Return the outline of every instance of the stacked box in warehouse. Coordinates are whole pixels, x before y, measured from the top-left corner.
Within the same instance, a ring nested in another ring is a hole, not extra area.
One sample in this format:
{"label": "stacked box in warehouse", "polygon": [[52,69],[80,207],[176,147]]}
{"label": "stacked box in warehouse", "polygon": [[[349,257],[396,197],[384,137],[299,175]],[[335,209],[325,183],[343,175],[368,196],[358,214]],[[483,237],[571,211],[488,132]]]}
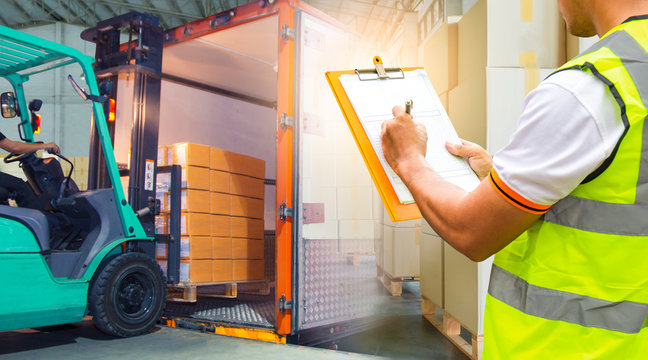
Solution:
{"label": "stacked box in warehouse", "polygon": [[[212,240],[211,235],[209,189],[209,147],[204,145],[185,143],[181,143],[166,147],[161,147],[158,152],[158,162],[180,165],[182,169],[182,178],[180,200],[181,213],[180,218],[180,281],[187,283],[208,283],[214,281],[213,273]],[[168,233],[170,204],[170,173],[157,174],[156,194],[162,203],[162,214],[156,218],[156,229],[160,232]],[[168,252],[165,244],[158,244],[158,252],[157,256],[161,266],[165,265]],[[165,157],[164,150],[168,151]]]}
{"label": "stacked box in warehouse", "polygon": [[[486,147],[492,155],[506,145],[515,129],[523,107],[524,97],[543,79],[566,61],[564,26],[556,2],[546,1],[528,1],[506,2],[490,0],[478,0],[462,17],[442,19],[437,29],[424,38],[420,47],[423,63],[460,137]],[[433,303],[437,309],[441,308],[473,335],[479,345],[482,340],[484,302],[492,259],[476,264],[445,243],[424,221],[421,236],[421,293],[427,303]],[[470,356],[479,356],[477,350]]]}
{"label": "stacked box in warehouse", "polygon": [[[224,219],[229,219],[229,235],[231,239],[231,258],[233,262],[233,281],[264,280],[264,225],[265,161],[244,155],[215,148],[211,148],[210,159],[210,182],[212,217]],[[221,227],[213,227],[212,237],[218,238]]]}
{"label": "stacked box in warehouse", "polygon": [[[264,280],[264,256],[263,209],[265,164],[263,160],[202,145],[185,143],[166,146],[166,164],[182,165],[181,202],[181,231],[184,241],[181,245],[181,281],[192,283]],[[163,208],[164,214],[156,219],[157,232],[168,232],[168,217],[167,213],[170,209],[170,173],[158,174],[157,196],[163,199]],[[192,241],[199,241],[206,245],[208,237],[211,251],[192,252]],[[162,262],[167,249],[164,244],[160,244],[158,256]]]}

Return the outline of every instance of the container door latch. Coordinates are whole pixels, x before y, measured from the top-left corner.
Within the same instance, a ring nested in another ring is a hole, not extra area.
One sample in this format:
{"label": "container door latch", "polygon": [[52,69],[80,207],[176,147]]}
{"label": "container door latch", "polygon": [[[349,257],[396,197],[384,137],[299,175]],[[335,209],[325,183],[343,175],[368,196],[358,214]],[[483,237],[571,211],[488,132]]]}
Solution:
{"label": "container door latch", "polygon": [[293,218],[294,214],[294,209],[291,207],[287,207],[286,203],[284,202],[283,202],[278,209],[279,217],[282,222],[286,222],[288,217]]}
{"label": "container door latch", "polygon": [[295,37],[295,31],[292,27],[291,29],[287,24],[284,24],[281,29],[280,34],[280,35],[283,40],[294,39]]}
{"label": "container door latch", "polygon": [[292,310],[293,308],[293,300],[286,300],[286,296],[282,294],[281,299],[280,297],[278,306],[281,313],[284,314],[286,310]]}
{"label": "container door latch", "polygon": [[280,120],[280,127],[285,131],[289,126],[292,127],[294,126],[294,117],[290,117],[286,114],[288,113],[282,113]]}

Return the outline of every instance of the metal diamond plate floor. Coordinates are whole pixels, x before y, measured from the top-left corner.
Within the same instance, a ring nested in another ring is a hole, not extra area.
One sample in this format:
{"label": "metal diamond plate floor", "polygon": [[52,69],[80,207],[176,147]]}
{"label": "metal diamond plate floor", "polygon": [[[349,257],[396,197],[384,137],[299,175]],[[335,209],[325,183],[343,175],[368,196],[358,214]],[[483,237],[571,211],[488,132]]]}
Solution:
{"label": "metal diamond plate floor", "polygon": [[274,317],[274,295],[260,296],[247,295],[241,296],[237,299],[221,299],[201,298],[196,304],[186,303],[175,303],[171,302],[167,303],[166,312],[167,315],[181,317],[250,326],[273,329]]}

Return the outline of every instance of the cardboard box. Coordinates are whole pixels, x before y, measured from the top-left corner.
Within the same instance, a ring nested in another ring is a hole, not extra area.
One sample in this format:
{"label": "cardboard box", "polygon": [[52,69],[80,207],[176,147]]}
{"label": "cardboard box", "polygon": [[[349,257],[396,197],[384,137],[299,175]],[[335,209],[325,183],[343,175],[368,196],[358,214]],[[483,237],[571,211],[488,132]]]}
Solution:
{"label": "cardboard box", "polygon": [[265,264],[264,260],[233,260],[234,266],[234,281],[264,280],[265,276],[264,274],[265,268]]}
{"label": "cardboard box", "polygon": [[565,62],[565,45],[564,24],[556,1],[518,1],[508,2],[479,0],[486,3],[487,8],[485,13],[479,14],[487,18],[488,67],[513,67],[520,66],[519,55],[525,52],[532,52],[537,54],[536,67],[557,68]]}
{"label": "cardboard box", "polygon": [[[449,103],[450,113],[448,114],[460,138],[476,143],[483,147],[486,146],[487,129],[486,114],[486,78],[485,73],[474,76],[461,83],[449,92]],[[465,105],[469,102],[470,106]]]}
{"label": "cardboard box", "polygon": [[167,165],[167,152],[168,150],[166,146],[158,146],[157,159],[157,166],[163,166]]}
{"label": "cardboard box", "polygon": [[231,224],[230,217],[225,215],[208,215],[210,227],[210,232],[211,236],[216,237],[231,237]]}
{"label": "cardboard box", "polygon": [[257,199],[243,196],[231,195],[231,215],[234,216],[248,217],[252,218],[263,219],[264,213],[264,201],[261,199]]}
{"label": "cardboard box", "polygon": [[162,272],[164,274],[165,278],[168,278],[168,265],[167,260],[161,259],[159,259],[156,261]]}
{"label": "cardboard box", "polygon": [[210,169],[215,170],[219,170],[227,172],[231,172],[230,165],[230,157],[231,153],[227,151],[220,149],[214,148],[210,148]]}
{"label": "cardboard box", "polygon": [[180,243],[180,255],[181,259],[211,259],[212,255],[212,242],[211,237],[207,236],[197,236],[193,237],[182,237]]}
{"label": "cardboard box", "polygon": [[230,193],[230,173],[224,171],[216,170],[210,170],[210,191],[215,192]]}
{"label": "cardboard box", "polygon": [[420,226],[416,228],[397,228],[384,225],[383,236],[384,234],[383,251],[383,270],[393,277],[411,277],[420,275]]}
{"label": "cardboard box", "polygon": [[264,259],[264,240],[252,239],[232,238],[232,259]]}
{"label": "cardboard box", "polygon": [[213,260],[180,260],[180,271],[179,278],[180,282],[191,283],[201,283],[212,282],[213,275],[212,274],[212,264]]}
{"label": "cardboard box", "polygon": [[233,270],[233,261],[230,259],[219,259],[217,260],[211,260],[212,264],[212,280],[210,281],[217,282],[230,282],[234,280]]}
{"label": "cardboard box", "polygon": [[232,194],[250,197],[255,198],[263,199],[264,195],[264,180],[244,175],[231,174],[230,179],[230,193]]}
{"label": "cardboard box", "polygon": [[155,216],[155,221],[154,219],[155,225],[156,233],[160,234],[164,234],[168,233],[168,214],[162,214]]}
{"label": "cardboard box", "polygon": [[340,186],[337,189],[337,208],[338,219],[343,220],[372,220],[372,188],[369,186],[344,187]]}
{"label": "cardboard box", "polygon": [[508,144],[512,133],[517,129],[519,118],[523,110],[524,100],[528,91],[536,87],[540,81],[551,74],[554,70],[548,69],[500,68],[489,68],[486,71],[487,86],[486,90],[487,114],[487,148],[490,154],[494,154]]}
{"label": "cardboard box", "polygon": [[157,244],[156,242],[156,259],[165,259],[168,257],[167,244],[158,242]]}
{"label": "cardboard box", "polygon": [[254,219],[242,217],[231,217],[231,236],[237,238],[260,239],[264,239],[264,221],[259,219]]}
{"label": "cardboard box", "polygon": [[246,175],[257,178],[261,179],[265,179],[265,160],[259,159],[241,154],[235,153],[230,153],[230,168],[232,173]]}
{"label": "cardboard box", "polygon": [[487,65],[487,56],[488,50],[487,37],[487,33],[486,0],[478,0],[462,17],[458,24],[458,46],[457,69],[458,85],[475,76],[482,76]]}
{"label": "cardboard box", "polygon": [[458,80],[457,66],[458,62],[458,24],[445,22],[429,37],[423,42],[422,47],[423,51],[424,67],[433,86],[437,93],[444,93],[457,86]]}
{"label": "cardboard box", "polygon": [[183,166],[189,166],[210,167],[210,149],[208,146],[204,145],[189,143],[178,143],[169,147],[168,155],[168,159],[172,159],[172,164],[175,164]]}
{"label": "cardboard box", "polygon": [[[212,259],[212,239],[208,236],[203,236],[185,237],[187,236],[180,238],[180,258],[189,260],[198,259]],[[168,258],[168,243],[157,243],[156,254],[156,258]]]}
{"label": "cardboard box", "polygon": [[[210,213],[211,209],[210,198],[210,192],[205,190],[183,189],[181,192],[181,211],[200,213]],[[170,201],[171,203],[170,193],[165,193],[165,201],[163,206],[163,210],[170,211]]]}
{"label": "cardboard box", "polygon": [[232,239],[229,237],[212,237],[212,252],[211,259],[232,259]]}
{"label": "cardboard box", "polygon": [[442,308],[444,307],[444,302],[443,282],[444,278],[443,269],[443,252],[444,242],[440,237],[423,232],[421,235],[420,254],[420,294]]}
{"label": "cardboard box", "polygon": [[182,166],[182,180],[181,187],[184,189],[210,190],[210,169],[208,168],[193,166]]}
{"label": "cardboard box", "polygon": [[208,194],[210,194],[210,204],[211,202],[210,208],[212,214],[225,215],[230,215],[231,201],[231,195],[222,193],[212,192]]}
{"label": "cardboard box", "polygon": [[210,236],[212,232],[210,220],[212,215],[208,214],[200,213],[182,213],[180,222],[181,228],[181,235],[196,236]]}

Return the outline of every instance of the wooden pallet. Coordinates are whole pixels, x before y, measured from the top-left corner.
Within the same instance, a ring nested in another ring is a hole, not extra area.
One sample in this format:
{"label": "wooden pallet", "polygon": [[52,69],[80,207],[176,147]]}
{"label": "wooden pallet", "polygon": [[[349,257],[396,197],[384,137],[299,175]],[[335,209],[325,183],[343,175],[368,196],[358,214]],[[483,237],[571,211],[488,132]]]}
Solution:
{"label": "wooden pallet", "polygon": [[[483,349],[483,335],[478,335],[470,330],[453,317],[446,311],[428,299],[422,297],[421,309],[424,318],[428,321],[449,340],[472,360],[480,360]],[[470,342],[460,335],[462,329],[470,334]]]}
{"label": "wooden pallet", "polygon": [[377,276],[387,291],[389,292],[391,296],[402,296],[402,283],[406,281],[420,281],[420,275],[410,276],[393,277],[377,265]]}
{"label": "wooden pallet", "polygon": [[167,301],[184,302],[196,302],[198,297],[225,298],[237,298],[239,293],[265,295],[269,295],[274,284],[264,280],[259,281],[233,282],[186,283],[182,283],[173,285],[168,285],[167,294]]}

